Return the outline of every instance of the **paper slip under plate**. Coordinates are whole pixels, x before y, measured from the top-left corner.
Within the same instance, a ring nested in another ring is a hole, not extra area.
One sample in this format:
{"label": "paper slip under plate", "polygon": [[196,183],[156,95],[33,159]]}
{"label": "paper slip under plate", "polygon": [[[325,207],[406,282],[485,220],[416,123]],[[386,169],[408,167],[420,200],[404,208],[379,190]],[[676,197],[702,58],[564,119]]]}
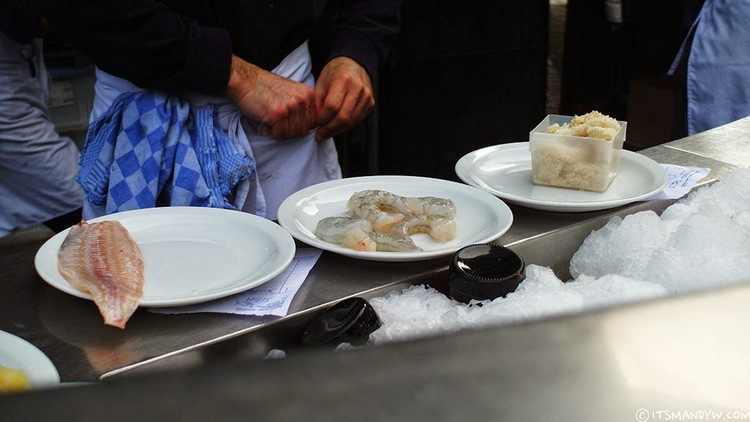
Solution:
{"label": "paper slip under plate", "polygon": [[274,278],[263,284],[247,291],[223,298],[195,305],[173,307],[151,308],[149,312],[164,314],[199,313],[228,313],[244,315],[267,316],[286,316],[292,300],[322,253],[322,250],[311,248],[298,248],[291,263],[284,271]]}
{"label": "paper slip under plate", "polygon": [[702,179],[710,173],[710,168],[690,167],[685,167],[677,165],[667,164],[660,164],[666,171],[668,180],[667,184],[662,191],[646,199],[648,200],[671,199],[676,199],[680,198],[686,194]]}

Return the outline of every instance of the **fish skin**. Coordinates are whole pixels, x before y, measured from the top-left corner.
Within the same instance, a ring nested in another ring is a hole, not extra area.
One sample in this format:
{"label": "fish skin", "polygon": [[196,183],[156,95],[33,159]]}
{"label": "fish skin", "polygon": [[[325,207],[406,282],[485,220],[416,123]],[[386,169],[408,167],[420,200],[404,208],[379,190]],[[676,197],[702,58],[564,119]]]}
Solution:
{"label": "fish skin", "polygon": [[137,308],[143,296],[144,278],[144,265],[140,249],[127,230],[119,221],[105,221],[94,223],[82,222],[72,227],[60,248],[58,268],[61,274],[72,286],[80,291],[91,294],[104,320],[105,324],[124,329],[127,322]]}

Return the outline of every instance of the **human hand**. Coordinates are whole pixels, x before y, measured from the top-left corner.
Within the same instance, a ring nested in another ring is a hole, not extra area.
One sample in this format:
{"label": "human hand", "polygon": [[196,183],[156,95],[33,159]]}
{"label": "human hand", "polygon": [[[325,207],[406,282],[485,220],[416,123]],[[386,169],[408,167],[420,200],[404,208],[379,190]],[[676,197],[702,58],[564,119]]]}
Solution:
{"label": "human hand", "polygon": [[322,140],[338,134],[355,126],[363,120],[375,105],[371,80],[366,70],[355,61],[347,57],[340,56],[333,59],[325,65],[317,81],[314,89],[317,120],[316,140]]}
{"label": "human hand", "polygon": [[233,55],[229,81],[226,92],[244,115],[259,122],[267,128],[267,133],[271,138],[282,139],[305,135],[316,126],[316,112],[314,92],[311,87],[279,76],[260,68]]}

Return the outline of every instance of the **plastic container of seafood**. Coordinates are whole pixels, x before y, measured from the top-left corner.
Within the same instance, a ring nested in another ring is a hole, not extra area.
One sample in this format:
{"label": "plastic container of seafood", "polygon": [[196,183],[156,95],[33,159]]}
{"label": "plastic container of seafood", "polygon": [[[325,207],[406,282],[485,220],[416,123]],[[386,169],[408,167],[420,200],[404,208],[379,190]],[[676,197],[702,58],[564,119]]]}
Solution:
{"label": "plastic container of seafood", "polygon": [[617,121],[620,126],[610,141],[590,136],[577,136],[548,133],[550,126],[569,124],[575,117],[551,114],[546,117],[530,132],[529,141],[532,169],[532,179],[534,184],[598,192],[602,192],[607,189],[619,170],[621,152],[626,136],[627,122]]}

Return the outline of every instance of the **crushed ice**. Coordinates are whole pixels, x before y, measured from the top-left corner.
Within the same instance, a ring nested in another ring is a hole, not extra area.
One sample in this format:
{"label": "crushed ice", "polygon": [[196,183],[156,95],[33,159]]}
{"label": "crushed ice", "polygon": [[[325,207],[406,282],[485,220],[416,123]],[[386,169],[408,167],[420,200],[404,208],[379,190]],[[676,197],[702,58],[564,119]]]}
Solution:
{"label": "crushed ice", "polygon": [[716,183],[698,189],[666,209],[660,216],[649,210],[622,217],[614,217],[602,228],[591,233],[585,240],[570,262],[570,272],[573,279],[563,283],[548,267],[528,264],[525,279],[513,293],[504,298],[468,305],[457,303],[431,287],[419,285],[369,300],[383,321],[383,326],[370,335],[370,344],[378,344],[488,325],[517,323],[675,294],[750,281],[750,169],[743,168],[734,171]]}

